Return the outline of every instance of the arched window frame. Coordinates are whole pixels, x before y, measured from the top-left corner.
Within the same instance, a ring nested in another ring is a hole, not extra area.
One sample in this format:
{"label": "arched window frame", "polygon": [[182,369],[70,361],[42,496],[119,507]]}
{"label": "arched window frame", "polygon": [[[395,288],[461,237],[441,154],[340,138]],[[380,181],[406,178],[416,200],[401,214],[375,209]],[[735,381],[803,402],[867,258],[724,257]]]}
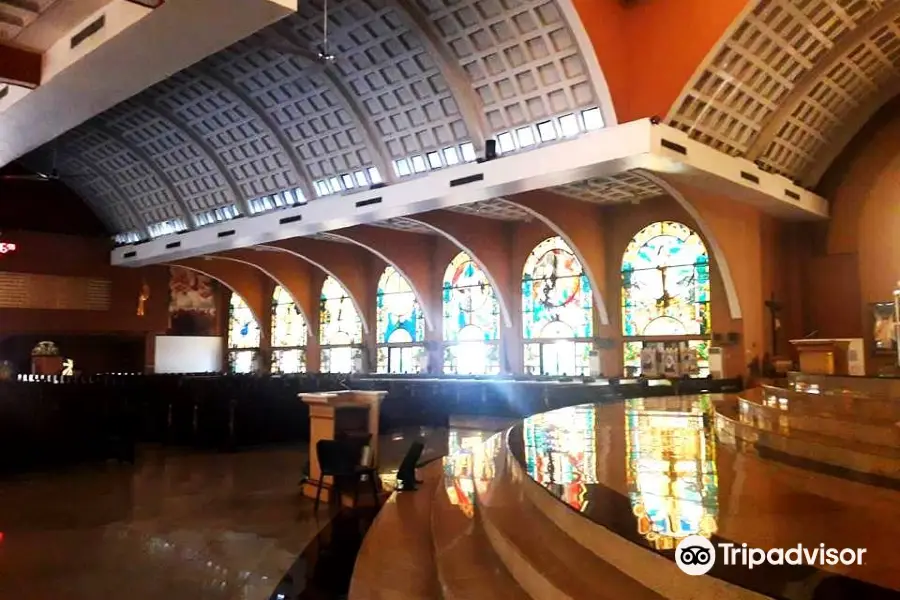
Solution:
{"label": "arched window frame", "polygon": [[[707,245],[695,230],[678,221],[658,221],[645,226],[634,236],[623,254],[621,295],[624,368],[626,375],[671,376],[706,376],[708,372],[708,357],[711,333],[711,265]],[[658,286],[662,292],[654,307],[647,299],[635,300],[631,294],[641,286],[635,274],[644,278],[646,287]],[[667,256],[661,260],[648,262],[640,256],[641,250],[655,242],[661,244],[656,256],[665,251]],[[635,323],[635,315],[642,311],[652,313],[657,310],[657,315],[645,323]],[[690,318],[677,318],[677,307],[686,305],[693,308],[694,315]],[[684,332],[665,330],[666,323],[680,323]],[[691,298],[686,302],[671,304],[685,293]],[[654,322],[656,328],[650,332],[646,331]],[[676,258],[681,252],[687,256],[683,259]],[[634,268],[642,260],[647,264]],[[654,268],[659,271],[659,276],[653,273]],[[689,286],[683,283],[689,277]],[[690,358],[695,352],[696,360]]]}
{"label": "arched window frame", "polygon": [[306,371],[306,348],[309,334],[308,325],[303,314],[288,291],[280,285],[276,285],[272,295],[271,310],[271,351],[272,355],[271,366],[272,373],[301,373]]}
{"label": "arched window frame", "polygon": [[[498,374],[500,370],[500,306],[496,291],[479,265],[465,252],[460,252],[450,262],[444,273],[442,293],[443,333],[444,345],[444,372],[454,374]],[[465,368],[465,359],[477,347],[477,352],[483,352],[483,368]],[[472,307],[472,301],[478,302],[478,306]],[[469,311],[464,307],[469,302]]]}
{"label": "arched window frame", "polygon": [[591,284],[582,264],[571,247],[559,235],[545,239],[536,245],[526,260],[522,277],[522,312],[524,363],[526,373],[556,375],[588,375],[590,371],[590,353],[593,349],[594,316]]}
{"label": "arched window frame", "polygon": [[258,367],[258,357],[260,349],[261,333],[256,317],[246,302],[239,294],[232,292],[229,301],[229,315],[227,337],[229,371],[233,373],[254,373]]}
{"label": "arched window frame", "polygon": [[[362,322],[354,301],[344,286],[334,277],[328,276],[323,283],[320,295],[319,314],[319,338],[321,353],[320,372],[352,372],[354,363],[361,357],[362,347]],[[340,342],[338,338],[345,340]]]}
{"label": "arched window frame", "polygon": [[376,331],[377,339],[376,352],[377,356],[376,369],[378,373],[420,373],[425,354],[424,337],[424,315],[415,293],[407,279],[394,266],[388,265],[379,279],[376,297]]}

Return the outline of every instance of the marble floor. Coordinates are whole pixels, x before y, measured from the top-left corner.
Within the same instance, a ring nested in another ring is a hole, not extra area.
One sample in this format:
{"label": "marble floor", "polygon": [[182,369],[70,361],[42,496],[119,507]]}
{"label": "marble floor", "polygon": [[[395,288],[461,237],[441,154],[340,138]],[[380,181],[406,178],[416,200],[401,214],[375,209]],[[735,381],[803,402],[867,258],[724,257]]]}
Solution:
{"label": "marble floor", "polygon": [[[64,472],[36,474],[0,481],[0,598],[22,600],[94,600],[105,597],[126,597],[130,600],[265,600],[276,597],[293,569],[293,593],[304,588],[296,569],[304,563],[298,557],[324,537],[319,534],[329,527],[334,511],[323,505],[316,515],[313,502],[300,496],[298,484],[308,459],[305,447],[283,447],[226,454],[183,452],[141,447],[137,466],[107,464],[81,467]],[[381,469],[394,472],[413,440],[424,440],[423,462],[448,454],[448,445],[459,436],[454,427],[443,429],[414,428],[389,433],[380,438]]]}

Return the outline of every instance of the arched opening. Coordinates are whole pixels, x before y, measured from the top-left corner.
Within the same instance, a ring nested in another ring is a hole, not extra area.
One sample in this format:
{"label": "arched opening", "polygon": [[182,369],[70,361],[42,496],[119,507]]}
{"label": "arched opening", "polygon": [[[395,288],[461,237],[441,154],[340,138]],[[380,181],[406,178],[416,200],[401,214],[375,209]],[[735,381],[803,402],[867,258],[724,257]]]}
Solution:
{"label": "arched opening", "polygon": [[566,242],[559,235],[544,240],[535,247],[526,260],[522,281],[522,301],[525,371],[530,374],[563,375],[589,375],[589,356],[593,346],[593,297],[589,279],[581,263]]}
{"label": "arched opening", "polygon": [[467,253],[461,251],[449,264],[444,275],[442,302],[443,310],[444,373],[461,374],[498,374],[500,369],[499,347],[500,309],[496,293],[485,274]]}
{"label": "arched opening", "polygon": [[273,292],[271,309],[272,319],[271,343],[272,351],[271,369],[272,373],[300,373],[306,371],[306,347],[308,336],[308,326],[302,312],[286,289],[278,284]]}
{"label": "arched opening", "polygon": [[229,304],[229,320],[227,341],[229,352],[228,361],[230,373],[254,373],[257,369],[261,335],[258,323],[252,311],[245,301],[239,294],[232,292]]}
{"label": "arched opening", "polygon": [[378,373],[416,373],[425,369],[422,363],[426,355],[424,344],[424,316],[416,296],[409,282],[393,266],[387,266],[379,279],[376,302],[377,316],[377,362],[376,367]]}
{"label": "arched opening", "polygon": [[651,223],[635,235],[624,253],[622,264],[622,322],[624,341],[624,361],[626,376],[644,375],[649,377],[706,376],[708,372],[708,359],[711,329],[710,296],[710,264],[706,246],[697,233],[683,224],[671,221]]}
{"label": "arched opening", "polygon": [[349,373],[354,371],[354,364],[361,358],[362,326],[360,317],[348,292],[334,277],[328,276],[323,283],[320,299],[319,316],[320,323],[319,334],[321,349],[321,372]]}

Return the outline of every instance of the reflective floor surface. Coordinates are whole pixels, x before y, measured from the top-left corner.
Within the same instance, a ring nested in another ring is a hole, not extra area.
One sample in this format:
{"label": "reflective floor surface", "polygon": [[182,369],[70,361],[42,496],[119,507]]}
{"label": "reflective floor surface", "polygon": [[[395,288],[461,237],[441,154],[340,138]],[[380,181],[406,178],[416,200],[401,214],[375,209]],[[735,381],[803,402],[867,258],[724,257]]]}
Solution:
{"label": "reflective floor surface", "polygon": [[[41,473],[0,482],[0,598],[22,600],[94,600],[105,597],[126,597],[130,600],[268,600],[283,592],[287,598],[340,598],[350,581],[345,562],[352,562],[368,515],[355,515],[330,524],[335,511],[324,506],[314,515],[313,502],[300,496],[298,484],[308,458],[305,447],[247,451],[233,454],[174,452],[142,447],[136,467],[114,464],[87,466],[60,473]],[[382,470],[395,470],[414,438],[425,441],[422,461],[444,456],[457,434],[455,429],[414,429],[385,434],[380,440]]]}
{"label": "reflective floor surface", "polygon": [[866,548],[862,565],[758,567],[752,570],[716,565],[710,574],[752,590],[777,597],[850,598],[900,598],[900,566],[896,546],[900,535],[900,493],[896,489],[853,481],[812,465],[797,466],[759,455],[752,445],[717,442],[711,422],[711,396],[641,399],[614,404],[573,406],[527,419],[510,433],[510,447],[531,478],[586,517],[639,544],[673,558],[677,541],[693,533],[711,538],[713,542],[730,542],[766,549],[796,547]]}

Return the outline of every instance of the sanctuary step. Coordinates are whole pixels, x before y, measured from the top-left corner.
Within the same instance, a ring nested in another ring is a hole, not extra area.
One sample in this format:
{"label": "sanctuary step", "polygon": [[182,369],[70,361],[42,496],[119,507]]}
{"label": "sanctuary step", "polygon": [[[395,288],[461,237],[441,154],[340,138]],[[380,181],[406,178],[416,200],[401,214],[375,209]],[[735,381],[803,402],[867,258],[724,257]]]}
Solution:
{"label": "sanctuary step", "polygon": [[823,394],[840,394],[847,393],[859,397],[873,397],[900,399],[900,378],[890,377],[870,377],[822,375],[791,372],[788,376],[788,387],[800,391],[811,391]]}
{"label": "sanctuary step", "polygon": [[385,598],[405,598],[425,600],[440,600],[441,596],[435,570],[434,555],[430,537],[432,507],[435,491],[443,493],[443,473],[440,461],[434,461],[418,472],[423,482],[416,493],[404,494],[395,493],[381,509],[365,538],[356,560],[348,596],[349,600],[379,600]]}
{"label": "sanctuary step", "polygon": [[735,445],[738,441],[755,445],[761,451],[773,451],[794,458],[821,464],[865,476],[900,480],[900,451],[897,447],[864,442],[792,427],[789,419],[772,419],[756,418],[752,415],[741,411],[740,397],[728,395],[715,404],[717,437],[721,443]]}
{"label": "sanctuary step", "polygon": [[528,596],[511,575],[494,551],[479,521],[475,517],[475,505],[461,505],[459,496],[453,497],[460,484],[452,474],[447,473],[444,482],[445,489],[438,489],[434,495],[432,512],[431,531],[438,577],[444,600],[528,600]]}
{"label": "sanctuary step", "polygon": [[559,528],[532,503],[522,488],[532,483],[526,478],[513,476],[512,458],[502,448],[495,460],[496,470],[493,480],[478,493],[478,513],[493,548],[518,583],[535,600],[556,600],[590,598],[616,600],[627,598],[635,600],[659,600],[663,597],[625,574],[577,542]]}
{"label": "sanctuary step", "polygon": [[893,407],[883,405],[894,401],[849,398],[844,400],[833,398],[789,396],[781,393],[773,394],[767,390],[749,390],[738,395],[739,410],[742,422],[756,424],[761,428],[776,430],[799,430],[841,439],[858,444],[882,446],[895,448],[900,446],[900,427],[895,420],[884,418],[884,414],[891,411]]}
{"label": "sanctuary step", "polygon": [[893,399],[855,395],[849,392],[831,395],[799,391],[772,386],[762,386],[762,388],[741,392],[740,396],[752,398],[762,397],[768,405],[777,405],[788,410],[810,414],[828,413],[823,416],[881,425],[892,424],[900,422],[900,399]]}

